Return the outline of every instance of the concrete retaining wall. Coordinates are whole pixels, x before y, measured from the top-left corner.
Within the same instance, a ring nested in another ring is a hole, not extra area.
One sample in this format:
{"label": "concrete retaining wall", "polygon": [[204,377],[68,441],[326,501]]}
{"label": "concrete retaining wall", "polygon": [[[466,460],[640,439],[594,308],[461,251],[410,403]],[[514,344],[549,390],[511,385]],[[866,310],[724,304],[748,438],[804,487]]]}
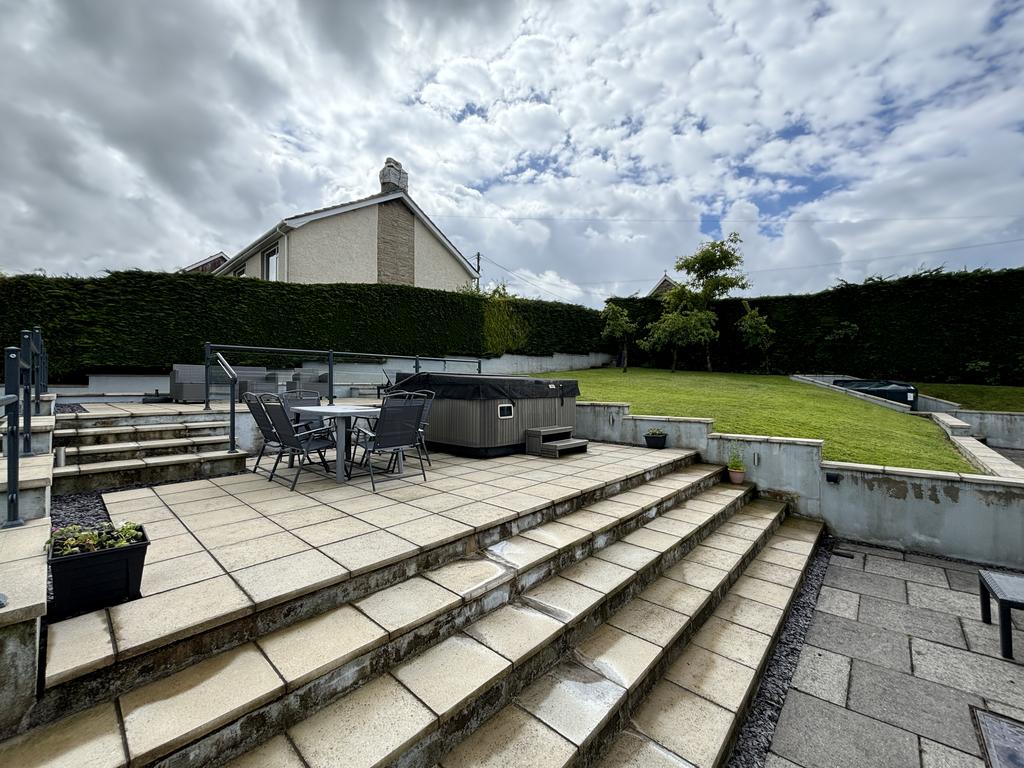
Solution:
{"label": "concrete retaining wall", "polygon": [[984,439],[989,445],[1014,449],[1024,449],[1024,413],[1018,412],[999,412],[958,409],[952,412],[953,416],[971,425],[974,435]]}
{"label": "concrete retaining wall", "polygon": [[790,380],[811,384],[835,391],[884,407],[901,412],[908,413],[912,410],[910,405],[899,403],[865,393],[833,385],[830,380],[834,378],[844,378],[839,376],[805,375],[790,375]]}
{"label": "concrete retaining wall", "polygon": [[956,403],[931,396],[918,393],[918,410],[926,412],[949,412],[958,410],[961,406]]}
{"label": "concrete retaining wall", "polygon": [[627,403],[577,403],[577,435],[591,439],[641,445],[646,428],[657,427],[668,433],[667,446],[699,450],[704,460],[725,465],[733,451],[739,453],[747,469],[747,479],[756,484],[761,494],[790,500],[798,514],[824,520],[832,533],[840,537],[912,551],[965,559],[1024,569],[1024,479],[822,461],[822,440],[714,433],[711,419],[630,415]]}

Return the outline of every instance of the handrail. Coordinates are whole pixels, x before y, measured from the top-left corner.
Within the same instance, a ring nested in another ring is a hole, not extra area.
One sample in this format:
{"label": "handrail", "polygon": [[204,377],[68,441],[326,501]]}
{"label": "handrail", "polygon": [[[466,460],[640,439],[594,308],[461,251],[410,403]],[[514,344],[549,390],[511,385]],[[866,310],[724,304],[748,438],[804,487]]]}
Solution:
{"label": "handrail", "polygon": [[19,432],[18,393],[19,381],[22,375],[22,367],[21,352],[19,348],[11,346],[4,349],[5,393],[0,400],[3,405],[6,418],[6,440],[5,455],[7,467],[7,515],[1,527],[6,528],[19,526],[23,524],[19,517]]}
{"label": "handrail", "polygon": [[211,368],[212,364],[217,357],[224,360],[220,350],[227,351],[279,354],[326,356],[328,368],[328,402],[334,405],[334,371],[336,357],[380,359],[385,358],[414,361],[414,372],[419,374],[422,362],[443,362],[447,370],[447,363],[457,363],[476,364],[478,374],[482,372],[482,360],[478,358],[453,358],[422,356],[396,355],[373,353],[340,352],[333,350],[265,347],[246,345],[214,344],[206,341],[204,348],[205,385],[204,410],[210,410]]}
{"label": "handrail", "polygon": [[[6,438],[5,455],[7,467],[7,516],[0,527],[7,528],[20,526],[24,524],[19,515],[19,455],[32,455],[32,415],[41,415],[41,401],[48,388],[48,357],[40,326],[20,331],[20,346],[9,346],[4,349],[4,393],[0,398],[0,402],[6,421]],[[19,400],[23,408],[19,425]]]}
{"label": "handrail", "polygon": [[[230,383],[230,403],[229,407],[230,411],[229,422],[229,453],[237,453],[236,440],[236,408],[238,375],[220,352],[216,352],[215,358],[218,363],[229,379]],[[207,367],[207,396],[209,391],[209,371]],[[209,405],[207,401],[207,409]]]}

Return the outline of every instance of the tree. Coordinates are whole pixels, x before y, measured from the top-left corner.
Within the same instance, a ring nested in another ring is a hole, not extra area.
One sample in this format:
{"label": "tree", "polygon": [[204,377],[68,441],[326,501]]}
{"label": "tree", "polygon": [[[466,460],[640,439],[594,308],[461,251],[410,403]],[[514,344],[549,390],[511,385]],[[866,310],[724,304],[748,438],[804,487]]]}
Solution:
{"label": "tree", "polygon": [[750,349],[757,350],[761,353],[766,368],[767,366],[767,353],[772,341],[774,330],[770,327],[766,318],[759,313],[758,309],[752,308],[748,301],[744,300],[741,302],[746,314],[737,322],[737,327],[746,347]]}
{"label": "tree", "polygon": [[[725,297],[733,290],[750,288],[750,281],[742,270],[743,258],[740,248],[742,241],[737,232],[732,232],[723,240],[704,241],[692,255],[678,257],[675,266],[676,270],[685,273],[686,279],[665,294],[666,309],[670,312],[700,311],[709,312],[717,319],[713,309],[714,302]],[[707,370],[711,372],[710,343],[714,336],[704,344]]]}
{"label": "tree", "polygon": [[628,345],[630,337],[637,331],[637,324],[630,319],[626,309],[616,304],[608,303],[602,312],[602,317],[605,323],[602,333],[603,338],[617,341],[621,346],[622,373],[626,373],[628,368]]}
{"label": "tree", "polygon": [[644,349],[650,351],[670,348],[672,352],[671,372],[676,370],[678,350],[683,347],[699,345],[707,346],[719,336],[718,331],[714,329],[718,318],[713,311],[694,309],[681,311],[666,310],[660,318],[648,327],[648,336],[638,343]]}

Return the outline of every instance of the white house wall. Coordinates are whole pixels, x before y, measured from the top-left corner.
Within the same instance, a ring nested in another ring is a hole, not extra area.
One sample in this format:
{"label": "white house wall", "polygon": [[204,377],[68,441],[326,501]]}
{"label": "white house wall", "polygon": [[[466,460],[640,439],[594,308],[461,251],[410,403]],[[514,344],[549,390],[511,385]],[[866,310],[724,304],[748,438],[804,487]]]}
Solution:
{"label": "white house wall", "polygon": [[290,232],[288,236],[288,281],[292,283],[377,283],[377,206],[370,206],[310,222]]}
{"label": "white house wall", "polygon": [[471,283],[471,278],[465,269],[458,263],[457,259],[417,217],[415,221],[414,240],[415,270],[415,286],[420,287],[447,290],[454,290]]}

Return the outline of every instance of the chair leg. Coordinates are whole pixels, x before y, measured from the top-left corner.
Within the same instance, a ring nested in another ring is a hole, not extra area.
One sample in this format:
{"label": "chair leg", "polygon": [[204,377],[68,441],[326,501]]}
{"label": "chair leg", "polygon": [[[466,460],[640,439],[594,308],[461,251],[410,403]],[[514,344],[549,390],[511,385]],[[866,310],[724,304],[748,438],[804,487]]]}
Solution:
{"label": "chair leg", "polygon": [[268,478],[268,481],[272,481],[274,477],[280,462],[283,455],[283,449],[278,452],[277,456],[272,469]]}
{"label": "chair leg", "polygon": [[419,435],[419,443],[422,448],[424,454],[426,458],[428,466],[432,466],[432,462],[428,451],[425,443],[425,439],[423,435]]}
{"label": "chair leg", "polygon": [[257,473],[261,459],[263,458],[266,447],[265,441],[261,446],[260,450],[258,454],[256,462],[253,469],[253,473]]}
{"label": "chair leg", "polygon": [[[299,454],[299,460],[298,465],[289,490],[294,491],[299,477],[301,473],[304,464],[309,461],[308,449],[302,453]],[[294,459],[294,454],[292,454],[292,459]]]}
{"label": "chair leg", "polygon": [[[372,460],[367,460],[366,462],[368,469],[371,481],[371,488],[373,493],[377,492],[376,491],[375,484],[375,480],[373,472],[373,467]],[[368,456],[368,451],[366,455]]]}
{"label": "chair leg", "polygon": [[420,449],[418,441],[416,445],[417,456],[421,467],[421,472],[425,482],[427,478],[425,471],[424,459]]}
{"label": "chair leg", "polygon": [[326,473],[330,471],[327,463],[325,452],[322,448],[318,453],[322,465]]}

